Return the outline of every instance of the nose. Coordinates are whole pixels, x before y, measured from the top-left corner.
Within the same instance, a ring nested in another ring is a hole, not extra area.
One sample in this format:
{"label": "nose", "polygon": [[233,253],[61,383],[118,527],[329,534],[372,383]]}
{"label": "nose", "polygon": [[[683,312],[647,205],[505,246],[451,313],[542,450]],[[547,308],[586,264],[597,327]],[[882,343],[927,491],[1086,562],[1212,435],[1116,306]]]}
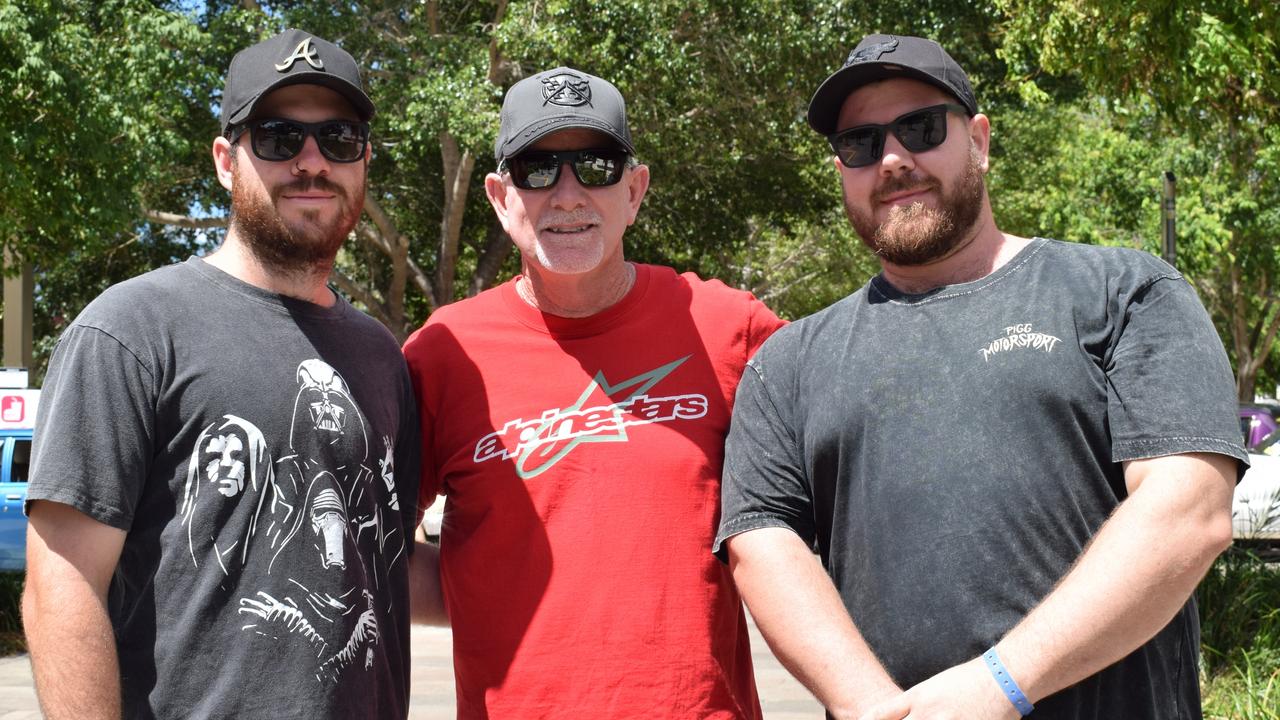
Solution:
{"label": "nose", "polygon": [[317,141],[313,135],[308,133],[304,141],[303,147],[293,161],[293,174],[327,175],[331,168],[330,161],[320,152]]}
{"label": "nose", "polygon": [[559,178],[551,190],[552,194],[550,199],[554,208],[565,210],[572,210],[585,205],[587,201],[587,189],[581,185],[568,162],[561,163]]}
{"label": "nose", "polygon": [[883,152],[879,166],[879,173],[883,176],[887,177],[911,172],[915,167],[913,154],[903,146],[897,137],[890,131],[885,137]]}

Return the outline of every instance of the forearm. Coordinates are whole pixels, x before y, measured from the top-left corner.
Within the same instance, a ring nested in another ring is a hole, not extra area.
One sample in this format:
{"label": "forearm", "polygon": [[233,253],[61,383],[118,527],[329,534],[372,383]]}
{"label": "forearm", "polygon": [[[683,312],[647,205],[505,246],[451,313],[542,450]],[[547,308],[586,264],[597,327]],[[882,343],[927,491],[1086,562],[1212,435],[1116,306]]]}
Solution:
{"label": "forearm", "polygon": [[763,636],[778,659],[837,718],[854,718],[881,699],[900,692],[855,626],[829,577],[803,541],[787,528],[763,528],[732,537],[728,541],[731,570],[736,583]]}
{"label": "forearm", "polygon": [[1163,479],[1137,488],[1097,533],[1071,571],[1041,603],[995,646],[1012,676],[1033,702],[1094,674],[1128,655],[1156,634],[1176,615],[1219,553],[1230,543],[1230,512],[1231,482],[1225,478],[1234,475],[1234,461],[1221,458],[1209,460],[1221,477],[1201,483]]}
{"label": "forearm", "polygon": [[106,577],[87,578],[63,556],[50,551],[38,533],[28,531],[28,569],[22,602],[22,614],[38,697],[45,717],[51,720],[70,719],[117,719],[121,717],[120,676],[115,638],[105,603]]}
{"label": "forearm", "polygon": [[417,541],[410,562],[409,574],[411,621],[415,623],[442,626],[449,626],[449,619],[445,609],[439,573],[439,546],[431,543]]}

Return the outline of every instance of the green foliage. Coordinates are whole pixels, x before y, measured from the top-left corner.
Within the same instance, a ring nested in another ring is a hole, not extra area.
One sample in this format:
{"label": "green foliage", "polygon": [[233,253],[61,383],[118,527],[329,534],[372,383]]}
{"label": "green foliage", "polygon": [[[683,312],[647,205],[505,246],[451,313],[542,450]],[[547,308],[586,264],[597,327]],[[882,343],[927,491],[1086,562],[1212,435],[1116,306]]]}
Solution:
{"label": "green foliage", "polygon": [[0,657],[26,650],[21,621],[21,597],[25,576],[21,573],[8,573],[0,572]]}
{"label": "green foliage", "polygon": [[1280,566],[1265,563],[1252,553],[1238,548],[1233,548],[1218,559],[1195,593],[1201,614],[1202,658],[1202,688],[1205,716],[1210,719],[1253,720],[1280,720]]}

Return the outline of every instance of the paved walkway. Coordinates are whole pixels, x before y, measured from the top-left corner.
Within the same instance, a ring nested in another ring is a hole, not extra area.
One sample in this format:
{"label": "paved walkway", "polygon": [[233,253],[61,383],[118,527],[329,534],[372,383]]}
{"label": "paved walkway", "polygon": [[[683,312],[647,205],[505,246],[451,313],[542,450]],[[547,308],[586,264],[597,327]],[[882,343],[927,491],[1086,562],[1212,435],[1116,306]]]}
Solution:
{"label": "paved walkway", "polygon": [[[451,635],[448,629],[415,627],[412,632],[412,687],[410,720],[455,720],[454,687],[451,663]],[[822,708],[805,689],[786,672],[776,660],[752,623],[751,634],[754,666],[766,720],[819,720],[823,717]],[[38,710],[28,658],[24,655],[0,659],[0,720],[38,720],[41,716]]]}

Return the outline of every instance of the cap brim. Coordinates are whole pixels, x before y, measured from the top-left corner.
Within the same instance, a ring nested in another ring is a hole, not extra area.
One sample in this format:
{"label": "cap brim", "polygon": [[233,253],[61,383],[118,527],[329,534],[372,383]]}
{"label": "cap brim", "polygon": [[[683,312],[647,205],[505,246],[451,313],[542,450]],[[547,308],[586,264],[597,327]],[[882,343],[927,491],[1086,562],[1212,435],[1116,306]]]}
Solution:
{"label": "cap brim", "polygon": [[976,108],[971,107],[953,88],[948,87],[933,76],[911,67],[889,63],[868,62],[845,67],[829,76],[816,91],[809,104],[807,119],[809,126],[824,137],[836,132],[839,113],[845,101],[852,92],[866,84],[895,77],[905,77],[918,80],[938,88],[954,97],[968,108],[971,113],[976,114]]}
{"label": "cap brim", "polygon": [[498,150],[497,156],[499,160],[515,156],[542,138],[555,132],[572,129],[586,129],[604,133],[617,142],[629,153],[635,155],[635,150],[631,143],[611,125],[595,119],[578,115],[564,115],[547,118],[542,118],[520,130]]}
{"label": "cap brim", "polygon": [[283,87],[300,84],[310,84],[323,86],[333,90],[341,95],[353,106],[361,120],[368,122],[374,115],[375,107],[364,91],[348,81],[329,73],[311,72],[289,74],[265,88],[227,118],[226,123],[228,127],[245,121],[251,117],[258,102],[269,93]]}

